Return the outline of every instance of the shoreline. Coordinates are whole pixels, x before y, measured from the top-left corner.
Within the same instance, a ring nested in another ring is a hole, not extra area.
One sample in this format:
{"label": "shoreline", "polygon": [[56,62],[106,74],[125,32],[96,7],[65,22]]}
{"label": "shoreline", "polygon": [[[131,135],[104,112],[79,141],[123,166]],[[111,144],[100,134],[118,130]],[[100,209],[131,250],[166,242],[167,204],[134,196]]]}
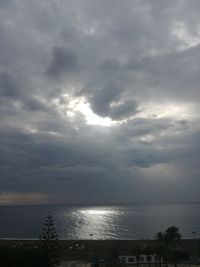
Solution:
{"label": "shoreline", "polygon": [[[154,252],[157,244],[157,240],[152,240],[58,240],[58,245],[60,252],[60,256],[63,261],[72,260],[89,259],[93,256],[104,256],[123,255],[133,255],[133,251],[137,248],[140,248],[143,252],[147,247],[153,250]],[[22,239],[8,239],[4,240],[0,239],[0,249],[5,247],[13,249],[20,249],[29,251],[33,251],[39,248],[39,239],[30,239],[26,240]],[[183,252],[189,254],[187,255],[192,255],[194,251],[194,246],[196,246],[198,241],[198,247],[200,244],[200,239],[182,239],[180,243],[180,247]]]}
{"label": "shoreline", "polygon": [[[106,251],[111,249],[116,248],[129,251],[133,249],[133,247],[139,246],[139,247],[143,248],[149,246],[149,247],[153,247],[157,244],[157,240],[155,239],[151,239],[127,240],[123,239],[113,240],[101,240],[89,239],[85,240],[79,239],[69,240],[59,239],[58,242],[61,247],[67,249],[70,247],[74,248],[74,249],[79,247],[80,246],[84,246],[84,248],[92,249],[97,250],[100,248],[102,251]],[[37,245],[41,241],[38,239],[1,239],[0,237],[0,247],[9,245],[20,246],[33,247]],[[200,245],[200,239],[181,239],[180,244],[181,248],[182,248],[188,251],[192,251],[194,247],[194,243]]]}

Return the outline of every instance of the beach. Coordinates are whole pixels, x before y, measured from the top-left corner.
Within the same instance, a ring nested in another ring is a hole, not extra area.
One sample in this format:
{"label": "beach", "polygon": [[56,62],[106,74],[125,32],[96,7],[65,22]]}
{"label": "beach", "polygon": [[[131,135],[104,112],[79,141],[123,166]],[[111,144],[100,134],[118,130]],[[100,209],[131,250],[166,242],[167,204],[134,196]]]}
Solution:
{"label": "beach", "polygon": [[[62,259],[65,260],[70,259],[85,258],[89,258],[93,255],[103,256],[109,256],[113,255],[116,251],[118,254],[125,255],[132,255],[134,247],[139,247],[144,250],[146,247],[155,248],[156,244],[156,240],[59,240],[59,244],[61,251]],[[39,245],[39,240],[4,240],[0,239],[0,248],[4,246],[21,247],[28,249],[36,249]],[[194,246],[200,247],[200,240],[188,239],[182,239],[180,245],[182,250],[192,254],[194,250]]]}

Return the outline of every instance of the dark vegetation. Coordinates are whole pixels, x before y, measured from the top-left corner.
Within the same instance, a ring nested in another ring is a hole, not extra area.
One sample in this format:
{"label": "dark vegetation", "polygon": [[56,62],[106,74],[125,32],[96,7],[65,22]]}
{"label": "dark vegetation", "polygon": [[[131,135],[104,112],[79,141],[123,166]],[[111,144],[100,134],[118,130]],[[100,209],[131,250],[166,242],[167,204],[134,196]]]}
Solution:
{"label": "dark vegetation", "polygon": [[50,213],[45,220],[43,226],[42,231],[39,238],[39,242],[38,242],[32,246],[25,246],[21,241],[18,246],[17,244],[6,245],[0,247],[0,267],[55,267],[59,265],[60,259],[59,254],[59,250],[58,237],[55,229],[53,216]]}
{"label": "dark vegetation", "polygon": [[42,232],[40,236],[40,240],[39,247],[43,254],[43,257],[45,262],[45,266],[55,267],[59,265],[60,256],[59,258],[59,251],[58,236],[56,232],[55,227],[53,216],[50,214],[49,214],[44,222],[43,229],[42,227]]}
{"label": "dark vegetation", "polygon": [[174,263],[175,267],[177,264],[177,262],[181,260],[180,255],[181,257],[180,241],[182,237],[180,233],[178,228],[174,226],[168,228],[167,229],[165,232],[159,232],[156,236],[157,241],[156,252],[161,261],[162,258],[164,261],[165,262],[169,261]]}
{"label": "dark vegetation", "polygon": [[149,260],[147,266],[150,267],[152,263],[150,261],[150,255],[156,254],[159,260],[158,261],[157,266],[166,265],[171,262],[175,266],[180,262],[188,262],[192,260],[194,244],[194,240],[183,240],[178,228],[174,226],[170,227],[163,232],[158,233],[155,240],[106,240],[58,240],[58,237],[56,233],[53,217],[50,213],[44,222],[39,241],[0,241],[0,266],[3,267],[50,267],[58,266],[60,260],[81,260],[90,261],[93,256],[110,256],[113,260],[112,266],[120,266],[118,255],[134,255],[137,260],[137,266],[140,266],[140,255],[144,254],[148,256]]}

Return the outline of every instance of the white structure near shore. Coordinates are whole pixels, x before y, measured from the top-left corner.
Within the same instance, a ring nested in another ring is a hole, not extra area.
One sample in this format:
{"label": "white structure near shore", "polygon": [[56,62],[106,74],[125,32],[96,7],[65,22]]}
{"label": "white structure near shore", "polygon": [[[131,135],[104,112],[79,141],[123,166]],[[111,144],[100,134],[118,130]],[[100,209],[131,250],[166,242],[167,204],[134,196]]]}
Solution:
{"label": "white structure near shore", "polygon": [[[140,255],[138,261],[139,263],[143,263],[143,264],[151,262],[149,263],[158,263],[159,261],[158,257],[155,254],[151,255],[146,255],[142,254],[144,255]],[[119,259],[121,263],[130,264],[136,264],[137,262],[137,257],[132,255],[133,256],[119,256]]]}

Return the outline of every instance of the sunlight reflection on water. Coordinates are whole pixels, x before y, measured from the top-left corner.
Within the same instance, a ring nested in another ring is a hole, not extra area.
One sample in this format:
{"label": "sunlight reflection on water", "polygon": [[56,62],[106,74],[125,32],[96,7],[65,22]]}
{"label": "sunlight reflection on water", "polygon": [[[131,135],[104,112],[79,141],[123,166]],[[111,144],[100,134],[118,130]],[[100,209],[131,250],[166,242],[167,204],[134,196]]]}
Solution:
{"label": "sunlight reflection on water", "polygon": [[80,212],[86,215],[106,215],[110,213],[115,213],[112,211],[108,210],[94,209],[88,209],[90,210],[87,209],[85,210],[81,210]]}
{"label": "sunlight reflection on water", "polygon": [[[196,206],[178,205],[155,205],[150,206],[136,205],[135,206],[117,207],[79,207],[66,210],[65,215],[65,229],[62,230],[62,236],[64,233],[64,238],[71,239],[138,239],[145,239],[154,238],[156,233],[164,230],[171,225],[179,226],[182,233],[185,238],[190,238],[192,231],[200,232],[199,216],[196,212]],[[194,227],[195,221],[197,226]]]}
{"label": "sunlight reflection on water", "polygon": [[123,213],[120,209],[114,208],[110,208],[104,207],[106,208],[80,208],[73,211],[72,211],[70,216],[77,222],[73,229],[72,238],[86,239],[90,238],[99,239],[106,239],[118,237],[115,235],[116,231],[116,225],[118,225],[117,221],[119,220]]}
{"label": "sunlight reflection on water", "polygon": [[43,220],[50,210],[54,216],[57,230],[60,239],[142,239],[155,238],[155,234],[160,231],[164,231],[168,227],[172,225],[178,226],[184,238],[194,238],[192,232],[196,232],[196,238],[200,238],[200,204],[188,204],[172,205],[144,205],[122,206],[110,206],[105,207],[101,206],[95,207],[61,206],[30,206],[32,207],[20,206],[0,207],[0,238],[38,238],[42,226]]}

